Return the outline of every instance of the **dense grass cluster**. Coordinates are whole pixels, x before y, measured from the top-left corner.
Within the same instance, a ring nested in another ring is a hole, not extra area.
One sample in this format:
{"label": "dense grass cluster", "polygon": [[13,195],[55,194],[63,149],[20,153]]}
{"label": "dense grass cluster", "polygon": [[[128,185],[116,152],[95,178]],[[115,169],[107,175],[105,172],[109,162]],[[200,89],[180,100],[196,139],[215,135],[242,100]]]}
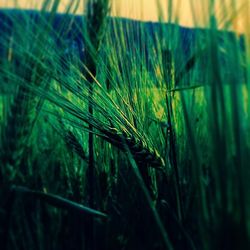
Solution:
{"label": "dense grass cluster", "polygon": [[86,15],[77,18],[74,14],[80,1],[74,1],[66,7],[65,14],[58,16],[57,11],[60,0],[43,1],[42,9],[35,12],[11,10],[0,10],[0,129],[0,248],[5,250],[36,249],[80,249],[96,250],[107,249],[193,249],[212,250],[246,249],[250,248],[250,182],[249,155],[250,151],[249,94],[249,34],[229,31],[232,9],[227,9],[224,5],[222,19],[214,14],[213,1],[209,1],[209,21],[206,28],[185,29],[176,24],[163,23],[151,24],[109,17],[110,0],[86,1]]}

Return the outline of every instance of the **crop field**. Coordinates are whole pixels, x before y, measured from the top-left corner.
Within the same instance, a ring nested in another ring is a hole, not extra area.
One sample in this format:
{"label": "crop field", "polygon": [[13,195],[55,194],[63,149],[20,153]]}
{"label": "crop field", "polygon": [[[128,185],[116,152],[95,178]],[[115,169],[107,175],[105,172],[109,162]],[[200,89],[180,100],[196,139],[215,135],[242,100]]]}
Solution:
{"label": "crop field", "polygon": [[[185,27],[178,22],[180,17],[169,7],[168,14],[173,17],[165,21],[159,1],[155,1],[158,8],[159,21],[154,22],[111,16],[111,7],[115,0],[84,0],[84,13],[80,15],[78,9],[80,1],[69,1],[63,13],[59,12],[60,0],[43,0],[40,7],[35,10],[22,10],[17,3],[14,10],[0,5],[0,250],[192,250],[250,250],[250,98],[250,34],[247,28],[250,24],[250,5],[247,0],[238,10],[235,0],[203,0],[208,19],[205,26],[198,25],[200,16],[194,7],[192,10],[193,27]],[[241,30],[236,28],[236,19],[241,16]],[[167,0],[168,6],[179,1]]]}

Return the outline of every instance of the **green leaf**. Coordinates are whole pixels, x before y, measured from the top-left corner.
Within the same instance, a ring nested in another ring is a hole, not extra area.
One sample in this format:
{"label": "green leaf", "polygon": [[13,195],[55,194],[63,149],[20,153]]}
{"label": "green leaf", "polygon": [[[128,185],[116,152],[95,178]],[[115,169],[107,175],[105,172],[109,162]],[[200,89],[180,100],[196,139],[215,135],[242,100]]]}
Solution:
{"label": "green leaf", "polygon": [[12,186],[12,190],[15,192],[23,194],[30,195],[35,198],[43,201],[55,207],[69,210],[80,213],[81,214],[85,214],[93,216],[97,216],[105,218],[107,218],[107,215],[101,212],[88,207],[84,206],[80,204],[61,197],[57,195],[50,194],[37,191],[29,190],[31,189],[21,186]]}

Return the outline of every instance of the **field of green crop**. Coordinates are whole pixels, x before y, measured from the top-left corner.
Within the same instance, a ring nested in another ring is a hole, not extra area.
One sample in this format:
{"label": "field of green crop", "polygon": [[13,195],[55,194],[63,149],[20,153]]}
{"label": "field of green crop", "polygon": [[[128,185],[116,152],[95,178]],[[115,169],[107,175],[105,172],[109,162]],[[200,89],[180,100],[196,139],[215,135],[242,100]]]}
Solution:
{"label": "field of green crop", "polygon": [[[68,6],[65,14],[58,16],[57,11],[60,0],[44,0],[40,10],[32,12],[28,11],[0,9],[0,250],[150,250],[241,250],[250,249],[250,126],[249,109],[250,73],[249,54],[250,36],[246,31],[239,34],[231,30],[234,23],[234,0],[226,7],[223,0],[218,0],[223,7],[220,20],[215,14],[214,0],[203,0],[211,7],[207,10],[209,18],[206,28],[186,29],[178,25],[177,16],[175,25],[166,24],[159,13],[159,23],[149,24],[109,17],[112,0],[87,0],[84,16],[79,22],[75,20],[77,1],[73,1]],[[243,20],[246,26],[250,23],[246,16]],[[193,10],[193,17],[200,16]],[[85,44],[80,49],[77,43]]]}

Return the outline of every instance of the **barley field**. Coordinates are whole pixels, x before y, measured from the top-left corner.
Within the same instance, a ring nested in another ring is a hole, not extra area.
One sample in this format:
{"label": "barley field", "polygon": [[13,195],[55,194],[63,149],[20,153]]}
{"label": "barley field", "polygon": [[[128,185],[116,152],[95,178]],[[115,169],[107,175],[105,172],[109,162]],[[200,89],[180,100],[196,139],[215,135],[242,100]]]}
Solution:
{"label": "barley field", "polygon": [[[61,0],[41,0],[37,9],[22,9],[16,0],[13,9],[4,0],[0,7],[0,250],[166,250],[250,250],[250,102],[249,98],[250,84],[250,34],[248,30],[250,23],[250,7],[248,1],[220,0],[189,1],[191,8],[190,20],[194,21],[190,28],[181,23],[183,13],[172,8],[182,1],[165,0],[168,9],[155,0],[158,21],[139,20],[111,15],[112,6],[116,0],[100,0],[70,1],[61,9]],[[79,9],[83,4],[85,9],[80,13]]]}

